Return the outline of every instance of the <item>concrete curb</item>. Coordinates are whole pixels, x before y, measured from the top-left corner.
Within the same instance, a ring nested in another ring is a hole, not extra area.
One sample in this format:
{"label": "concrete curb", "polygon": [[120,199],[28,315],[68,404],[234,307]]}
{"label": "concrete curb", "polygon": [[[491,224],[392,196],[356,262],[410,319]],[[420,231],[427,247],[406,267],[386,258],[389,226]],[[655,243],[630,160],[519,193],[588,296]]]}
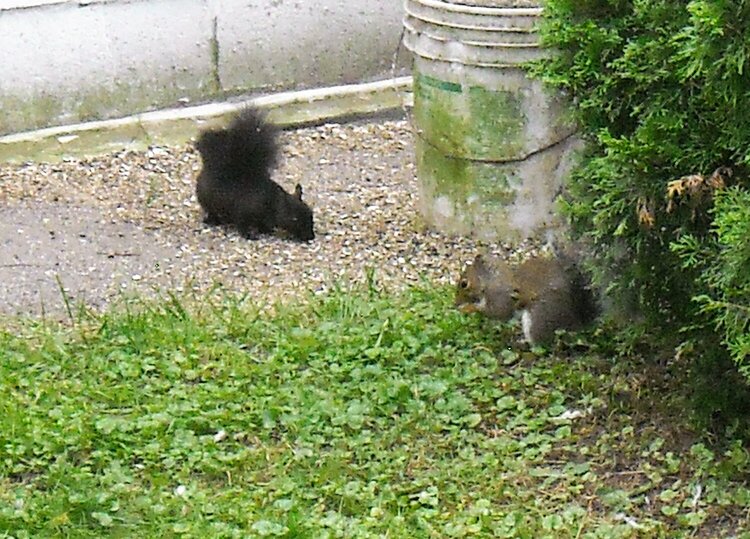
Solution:
{"label": "concrete curb", "polygon": [[150,145],[183,144],[194,138],[198,131],[208,126],[221,124],[245,106],[250,105],[269,110],[269,120],[283,127],[289,127],[347,120],[411,107],[412,78],[408,76],[368,83],[281,93],[234,102],[214,103],[190,107],[169,109],[139,114],[122,118],[54,127],[8,135],[0,137],[0,162],[58,161],[67,157],[89,156],[126,149],[144,149]]}

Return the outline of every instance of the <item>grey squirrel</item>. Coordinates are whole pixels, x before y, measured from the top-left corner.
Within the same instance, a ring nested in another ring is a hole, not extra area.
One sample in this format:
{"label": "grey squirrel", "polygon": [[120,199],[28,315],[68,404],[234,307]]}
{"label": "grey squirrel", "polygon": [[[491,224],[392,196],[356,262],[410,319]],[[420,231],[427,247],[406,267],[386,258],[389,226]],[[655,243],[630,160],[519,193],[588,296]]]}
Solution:
{"label": "grey squirrel", "polygon": [[249,107],[240,112],[226,128],[207,130],[201,133],[196,143],[196,147],[202,157],[203,165],[196,182],[196,193],[198,201],[205,213],[204,222],[211,225],[234,225],[245,237],[252,238],[256,232],[271,233],[277,228],[285,230],[296,239],[306,241],[314,240],[313,214],[311,209],[302,199],[302,187],[297,183],[294,194],[289,194],[270,177],[278,158],[277,128],[266,121],[265,116],[257,109]]}
{"label": "grey squirrel", "polygon": [[594,320],[599,310],[596,299],[585,278],[573,260],[566,256],[535,256],[513,266],[501,259],[487,260],[478,254],[474,261],[463,270],[457,285],[455,304],[463,312],[479,312],[490,318],[506,321],[511,319],[516,312],[521,311],[521,318],[525,339],[533,345],[549,343],[557,330],[574,330],[582,328]]}

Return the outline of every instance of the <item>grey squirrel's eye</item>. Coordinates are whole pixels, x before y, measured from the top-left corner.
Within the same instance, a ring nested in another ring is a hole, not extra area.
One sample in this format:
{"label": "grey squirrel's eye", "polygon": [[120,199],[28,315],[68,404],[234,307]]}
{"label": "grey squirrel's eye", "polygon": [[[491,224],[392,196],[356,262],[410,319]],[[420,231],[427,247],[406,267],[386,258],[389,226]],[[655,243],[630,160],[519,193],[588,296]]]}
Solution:
{"label": "grey squirrel's eye", "polygon": [[463,289],[469,288],[468,287],[469,284],[468,281],[464,279],[459,282],[459,287]]}

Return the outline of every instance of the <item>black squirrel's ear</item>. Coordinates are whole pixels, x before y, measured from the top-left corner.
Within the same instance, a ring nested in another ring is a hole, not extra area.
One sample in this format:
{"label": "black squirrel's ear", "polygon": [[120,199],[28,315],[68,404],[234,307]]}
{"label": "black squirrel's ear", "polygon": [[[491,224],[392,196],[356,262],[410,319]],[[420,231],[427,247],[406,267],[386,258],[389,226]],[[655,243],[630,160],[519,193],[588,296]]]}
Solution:
{"label": "black squirrel's ear", "polygon": [[302,188],[300,184],[296,184],[295,189],[294,195],[301,201],[302,199]]}

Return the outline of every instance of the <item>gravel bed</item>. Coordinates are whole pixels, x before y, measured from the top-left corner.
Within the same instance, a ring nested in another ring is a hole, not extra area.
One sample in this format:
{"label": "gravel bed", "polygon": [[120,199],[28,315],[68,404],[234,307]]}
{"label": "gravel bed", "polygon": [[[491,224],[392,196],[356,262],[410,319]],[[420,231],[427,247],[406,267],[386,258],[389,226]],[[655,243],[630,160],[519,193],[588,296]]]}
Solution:
{"label": "gravel bed", "polygon": [[70,160],[59,163],[32,163],[0,166],[0,311],[8,313],[62,312],[64,298],[97,309],[128,292],[148,295],[167,290],[204,292],[217,285],[264,302],[325,291],[335,284],[364,280],[367,268],[374,268],[377,281],[394,290],[424,278],[441,283],[454,281],[461,266],[479,250],[499,253],[508,248],[450,236],[426,229],[419,216],[411,129],[405,121],[332,124],[282,133],[282,161],[273,178],[290,191],[298,181],[315,214],[316,240],[306,244],[265,235],[256,240],[245,240],[232,229],[205,226],[194,193],[194,181],[202,163],[193,147],[153,147],[146,152],[124,151],[92,159]]}

